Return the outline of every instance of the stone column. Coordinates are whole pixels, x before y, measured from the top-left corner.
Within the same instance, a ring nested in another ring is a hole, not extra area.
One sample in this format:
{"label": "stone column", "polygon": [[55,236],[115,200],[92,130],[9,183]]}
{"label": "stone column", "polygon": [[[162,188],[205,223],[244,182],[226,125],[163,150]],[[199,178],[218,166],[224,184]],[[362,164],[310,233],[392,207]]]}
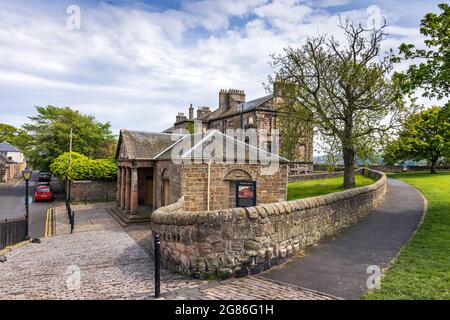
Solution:
{"label": "stone column", "polygon": [[121,169],[121,194],[120,203],[120,207],[123,211],[125,208],[125,195],[126,177],[126,169],[127,168],[123,167]]}
{"label": "stone column", "polygon": [[124,170],[126,171],[125,186],[125,210],[128,211],[130,210],[130,197],[131,189],[130,191],[131,183],[131,171],[128,167]]}
{"label": "stone column", "polygon": [[134,215],[138,213],[138,169],[136,168],[132,168],[131,171],[131,184],[130,205],[130,214]]}
{"label": "stone column", "polygon": [[117,178],[117,184],[116,197],[116,201],[117,207],[120,207],[121,203],[121,185],[122,173],[122,169],[119,165],[118,169]]}

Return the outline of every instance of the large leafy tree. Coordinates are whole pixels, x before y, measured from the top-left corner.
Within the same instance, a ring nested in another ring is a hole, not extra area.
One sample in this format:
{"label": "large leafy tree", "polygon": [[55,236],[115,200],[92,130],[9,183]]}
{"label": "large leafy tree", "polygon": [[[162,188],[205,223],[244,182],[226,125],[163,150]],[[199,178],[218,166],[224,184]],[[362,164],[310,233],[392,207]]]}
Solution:
{"label": "large leafy tree", "polygon": [[301,119],[314,125],[318,133],[324,137],[323,141],[331,141],[337,146],[343,158],[345,167],[343,188],[355,187],[354,165],[355,157],[360,154],[365,155],[377,145],[381,137],[399,123],[406,109],[403,105],[398,87],[388,76],[392,69],[392,57],[390,53],[380,57],[380,45],[386,35],[384,31],[385,26],[366,28],[360,24],[356,25],[347,20],[339,25],[346,38],[345,43],[340,43],[332,37],[321,36],[307,39],[304,45],[298,48],[286,48],[283,54],[273,56],[272,64],[277,70],[275,79],[269,80],[284,82],[289,89],[283,93],[283,112],[287,113],[286,119]]}
{"label": "large leafy tree", "polygon": [[6,141],[7,142],[12,143],[18,132],[17,128],[8,124],[0,123],[0,142]]}
{"label": "large leafy tree", "polygon": [[386,163],[393,164],[400,160],[407,160],[411,159],[418,160],[428,160],[431,165],[431,173],[435,173],[437,163],[442,157],[450,155],[450,112],[445,108],[441,108],[436,106],[420,112],[415,113],[408,117],[404,123],[404,128],[400,131],[397,139],[392,141],[386,145],[384,152],[384,159]]}
{"label": "large leafy tree", "polygon": [[32,138],[25,130],[19,129],[13,126],[8,124],[0,123],[0,142],[5,141],[13,145],[18,148],[27,155],[27,152]]}
{"label": "large leafy tree", "polygon": [[412,93],[419,88],[423,90],[423,97],[435,97],[438,99],[445,99],[447,104],[450,91],[450,5],[445,3],[439,4],[440,14],[428,13],[421,21],[420,33],[425,36],[425,44],[426,48],[417,49],[414,44],[407,44],[403,43],[400,47],[400,54],[397,58],[398,61],[402,60],[407,61],[413,60],[419,63],[410,65],[406,71],[395,75],[400,81],[403,89],[405,93]]}
{"label": "large leafy tree", "polygon": [[72,150],[83,154],[91,158],[106,158],[112,156],[113,148],[110,147],[115,144],[115,138],[111,132],[111,127],[109,123],[102,123],[96,120],[93,116],[80,114],[80,112],[67,107],[45,106],[36,107],[37,115],[28,118],[32,121],[22,126],[31,135],[33,139],[27,155],[28,160],[34,168],[49,171],[50,164],[60,155],[69,150],[70,132],[73,129],[73,141]]}

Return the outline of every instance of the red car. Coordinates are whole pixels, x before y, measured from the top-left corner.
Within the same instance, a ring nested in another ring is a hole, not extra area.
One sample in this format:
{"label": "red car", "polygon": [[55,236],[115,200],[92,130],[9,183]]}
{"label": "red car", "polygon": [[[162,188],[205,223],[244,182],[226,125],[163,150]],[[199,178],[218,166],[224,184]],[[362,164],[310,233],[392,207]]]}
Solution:
{"label": "red car", "polygon": [[35,191],[34,198],[36,202],[39,201],[52,201],[53,199],[53,191],[52,191],[50,186],[37,186]]}

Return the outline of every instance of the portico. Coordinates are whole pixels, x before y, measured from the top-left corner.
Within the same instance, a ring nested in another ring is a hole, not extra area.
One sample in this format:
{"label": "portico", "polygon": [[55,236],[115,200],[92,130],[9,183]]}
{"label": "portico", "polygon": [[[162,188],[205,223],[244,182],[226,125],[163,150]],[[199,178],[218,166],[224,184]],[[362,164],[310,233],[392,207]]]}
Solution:
{"label": "portico", "polygon": [[172,135],[137,131],[121,130],[119,141],[116,153],[116,158],[118,163],[117,184],[116,198],[117,208],[131,219],[146,216],[147,218],[154,209],[155,187],[155,181],[154,177],[155,167],[155,157],[161,152],[173,144]]}
{"label": "portico", "polygon": [[153,207],[153,163],[150,161],[120,161],[118,167],[117,190],[117,197],[116,195],[117,206],[131,215],[137,215],[140,206],[152,211]]}

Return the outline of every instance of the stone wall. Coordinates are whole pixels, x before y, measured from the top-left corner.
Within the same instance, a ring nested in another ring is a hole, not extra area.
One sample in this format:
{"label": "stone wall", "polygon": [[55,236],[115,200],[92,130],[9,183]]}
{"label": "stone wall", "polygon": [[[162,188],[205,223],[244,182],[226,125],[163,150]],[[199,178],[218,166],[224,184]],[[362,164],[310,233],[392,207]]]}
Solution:
{"label": "stone wall", "polygon": [[223,278],[258,273],[284,261],[304,249],[319,242],[323,238],[333,235],[364,218],[369,212],[383,201],[387,186],[387,178],[383,173],[366,169],[359,172],[379,179],[374,184],[337,193],[304,199],[259,205],[255,207],[218,210],[206,212],[187,212],[183,210],[183,199],[172,205],[158,209],[152,215],[151,231],[161,235],[161,245],[162,263],[167,269],[203,278],[211,275]]}
{"label": "stone wall", "polygon": [[[277,202],[286,200],[287,164],[280,164],[272,174],[264,174],[263,167],[259,164],[236,164],[232,165],[228,164],[212,163],[210,169],[210,210],[214,210],[224,208],[230,208],[231,201],[236,197],[235,190],[230,187],[231,183],[240,180],[251,180],[256,181],[256,186],[257,204]],[[194,164],[183,164],[181,171],[182,175],[181,182],[181,191],[180,195],[184,195],[184,209],[187,211],[201,211],[207,209],[208,189],[208,164],[204,163]]]}
{"label": "stone wall", "polygon": [[71,200],[75,202],[82,201],[111,201],[115,200],[116,195],[117,181],[73,181],[71,184]]}
{"label": "stone wall", "polygon": [[333,172],[317,173],[311,174],[293,175],[289,175],[288,179],[290,183],[291,182],[301,181],[314,180],[318,180],[332,178],[343,177],[344,173],[343,171],[336,171],[338,172]]}
{"label": "stone wall", "polygon": [[167,179],[169,182],[169,203],[175,203],[181,196],[181,166],[175,164],[170,160],[163,161],[155,161],[154,181],[154,208],[161,208],[163,201],[163,180]]}
{"label": "stone wall", "polygon": [[0,163],[0,183],[7,182],[12,179],[16,177],[20,177],[21,175],[21,171],[25,168],[26,164],[27,163],[14,163],[6,164]]}

